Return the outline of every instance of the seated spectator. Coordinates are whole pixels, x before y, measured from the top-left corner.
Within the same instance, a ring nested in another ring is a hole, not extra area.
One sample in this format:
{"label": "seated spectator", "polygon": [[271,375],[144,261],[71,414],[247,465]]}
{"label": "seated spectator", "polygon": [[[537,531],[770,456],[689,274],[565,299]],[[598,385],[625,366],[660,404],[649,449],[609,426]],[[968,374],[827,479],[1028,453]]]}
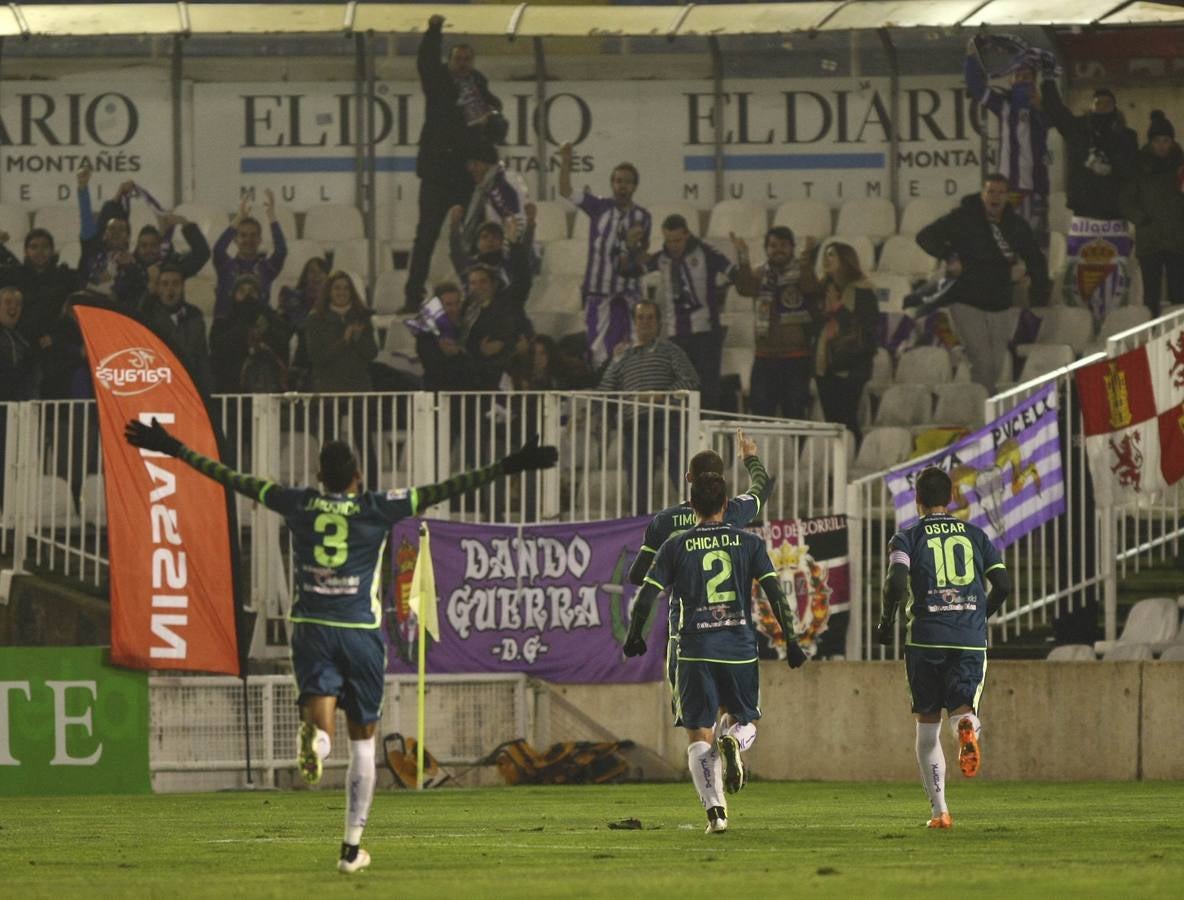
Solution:
{"label": "seated spectator", "polygon": [[18,288],[9,286],[0,288],[0,401],[4,402],[29,400],[37,397],[39,376],[37,358],[33,347],[19,329],[18,324],[22,314],[22,294]]}
{"label": "seated spectator", "polygon": [[[454,207],[450,215],[450,258],[460,278],[476,263],[497,269],[500,289],[512,288],[514,279],[533,278],[533,249],[537,210],[535,204],[528,202],[525,206],[526,231],[520,231],[516,217],[509,219],[504,228],[500,222],[486,221],[479,227],[475,255],[467,252],[461,230],[463,211],[460,207]],[[519,295],[524,303],[530,286],[524,291],[517,285]]]}
{"label": "seated spectator", "polygon": [[827,246],[823,256],[823,322],[815,350],[815,377],[826,422],[843,423],[858,441],[860,434],[857,418],[858,405],[864,387],[870,378],[877,340],[878,318],[878,302],[873,285],[865,278],[856,251],[847,243],[833,242]]}
{"label": "seated spectator", "polygon": [[302,391],[311,389],[311,361],[308,354],[307,341],[304,326],[308,316],[323,292],[329,269],[326,259],[322,257],[311,257],[305,264],[295,286],[281,288],[277,303],[280,316],[296,331],[297,341],[289,372],[289,390]]}
{"label": "seated spectator", "polygon": [[478,390],[498,390],[506,366],[513,353],[525,345],[533,330],[513,292],[498,291],[495,270],[478,264],[470,269],[467,276],[468,294],[464,311],[465,337],[464,348],[475,364],[476,386]]}
{"label": "seated spectator", "polygon": [[[159,216],[159,226],[147,225],[142,227],[138,236],[134,255],[136,263],[144,272],[146,281],[148,271],[151,267],[166,264],[175,265],[184,279],[195,276],[210,259],[211,252],[207,241],[199,226],[173,213],[166,213]],[[171,241],[171,235],[178,225],[190,249],[183,254],[179,253]]]}
{"label": "seated spectator", "polygon": [[1173,125],[1160,110],[1153,110],[1145,144],[1138,153],[1134,177],[1124,185],[1123,198],[1127,218],[1138,230],[1134,250],[1142,273],[1145,303],[1155,318],[1159,316],[1165,277],[1168,303],[1184,302],[1184,197],[1180,180],[1184,172],[1184,151],[1176,141]]}
{"label": "seated spectator", "polygon": [[77,181],[81,225],[80,232],[82,251],[79,268],[83,289],[115,299],[126,309],[135,309],[146,288],[146,277],[129,251],[130,231],[125,205],[126,199],[136,186],[131,180],[122,183],[115,197],[102,205],[97,221],[93,213],[88,187],[91,173],[89,167],[78,170]]}
{"label": "seated spectator", "polygon": [[259,281],[254,275],[245,274],[238,277],[232,292],[232,305],[226,316],[214,321],[209,336],[213,382],[217,393],[268,393],[286,390],[287,378],[286,362],[291,329],[263,300]]}
{"label": "seated spectator", "polygon": [[179,264],[165,261],[155,272],[155,266],[149,269],[149,290],[140,313],[149,328],[168,344],[189,373],[199,391],[204,394],[209,394],[212,385],[204,315],[199,308],[184,299],[185,278]]}
{"label": "seated spectator", "polygon": [[[269,189],[264,192],[264,208],[269,221],[273,247],[272,255],[266,257],[261,254],[261,227],[259,221],[250,215],[250,202],[244,196],[236,217],[214,244],[213,258],[217,276],[217,290],[214,317],[218,319],[228,314],[234,301],[232,295],[240,275],[253,274],[259,285],[260,298],[266,303],[269,299],[271,285],[282,269],[287,253],[286,241],[275,215],[273,192]],[[228,250],[232,240],[236,247],[236,256],[230,256]]]}
{"label": "seated spectator", "polygon": [[358,293],[350,276],[339,270],[329,276],[320,299],[304,323],[312,372],[312,386],[315,391],[324,393],[365,392],[373,390],[369,365],[379,352],[371,312]]}
{"label": "seated spectator", "polygon": [[505,229],[510,219],[515,219],[520,232],[526,230],[525,209],[528,191],[520,176],[508,173],[499,159],[496,146],[488,143],[479,143],[468,147],[466,155],[466,168],[476,185],[464,214],[461,227],[463,244],[468,255],[477,253],[477,236],[481,225],[486,222],[497,222]]}
{"label": "seated spectator", "polygon": [[[660,308],[653,300],[639,300],[634,307],[634,344],[619,349],[602,376],[599,387],[603,391],[624,392],[632,395],[659,394],[682,390],[693,390],[699,387],[698,375],[684,351],[672,342],[660,337]],[[664,459],[671,479],[677,485],[682,477],[680,462],[681,431],[678,417],[670,416],[660,407],[652,410],[627,406],[624,412],[624,427],[622,442],[625,468],[634,486],[635,513],[647,512],[650,508],[650,472],[655,458]],[[635,467],[634,446],[639,456]]]}
{"label": "seated spectator", "polygon": [[8,236],[0,231],[0,286],[13,286],[20,290],[22,297],[22,311],[18,327],[38,357],[47,352],[52,342],[52,334],[68,296],[78,288],[78,272],[58,262],[52,235],[46,229],[34,228],[24,238],[24,261],[19,263],[5,245]]}
{"label": "seated spectator", "polygon": [[766,263],[754,270],[751,265],[748,248],[744,240],[731,235],[737,256],[736,289],[741,295],[755,298],[755,356],[751,376],[750,410],[756,415],[808,419],[810,410],[810,381],[813,371],[813,354],[820,312],[817,302],[818,283],[811,262],[814,246],[812,239],[807,238],[800,259],[795,255],[794,234],[787,226],[770,229],[765,238]]}
{"label": "seated spectator", "polygon": [[435,285],[433,297],[426,302],[415,320],[409,320],[406,325],[415,333],[416,353],[424,368],[423,385],[426,390],[439,391],[462,391],[475,389],[476,379],[473,363],[466,351],[462,337],[462,318],[463,300],[459,286],[452,282],[443,282]]}
{"label": "seated spectator", "polygon": [[698,376],[703,409],[719,409],[719,386],[724,335],[719,318],[727,286],[734,276],[735,267],[723,254],[691,235],[685,217],[674,213],[662,222],[663,248],[650,256],[641,242],[641,228],[632,229],[628,237],[628,245],[634,256],[634,264],[645,271],[658,271],[661,277],[657,298],[666,325],[666,336],[683,350],[694,366]]}

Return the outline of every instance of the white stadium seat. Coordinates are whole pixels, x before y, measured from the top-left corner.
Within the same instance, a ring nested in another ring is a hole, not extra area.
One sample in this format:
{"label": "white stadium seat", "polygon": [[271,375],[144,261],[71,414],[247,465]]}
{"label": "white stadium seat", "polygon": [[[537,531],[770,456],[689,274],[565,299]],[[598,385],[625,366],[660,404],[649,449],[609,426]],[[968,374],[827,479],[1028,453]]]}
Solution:
{"label": "white stadium seat", "polygon": [[1091,646],[1083,644],[1065,644],[1054,647],[1046,657],[1047,661],[1059,662],[1082,661],[1096,661],[1096,656]]}
{"label": "white stadium seat", "polygon": [[1048,261],[1048,270],[1051,277],[1060,273],[1066,268],[1067,260],[1067,239],[1064,233],[1057,231],[1052,231],[1049,236]]}
{"label": "white stadium seat", "polygon": [[207,330],[211,324],[216,301],[216,283],[212,278],[200,277],[195,277],[187,280],[184,287],[186,301],[199,308],[205,316]]}
{"label": "white stadium seat", "polygon": [[365,238],[364,220],[361,213],[354,205],[342,204],[324,204],[310,207],[305,214],[303,234],[303,239],[322,242],[338,242]]}
{"label": "white stadium seat", "polygon": [[875,287],[879,302],[879,312],[903,312],[905,298],[912,290],[911,280],[906,276],[898,274],[877,272],[869,277]]}
{"label": "white stadium seat", "polygon": [[576,239],[554,240],[544,248],[541,270],[542,274],[553,275],[583,276],[587,262],[587,243]]}
{"label": "white stadium seat", "polygon": [[1184,662],[1184,643],[1176,642],[1165,648],[1159,658],[1162,662]]}
{"label": "white stadium seat", "polygon": [[80,518],[84,524],[100,527],[106,526],[105,496],[102,475],[98,473],[90,473],[85,476],[80,490],[79,507]]}
{"label": "white stadium seat", "polygon": [[1141,599],[1131,607],[1119,638],[1116,642],[1100,641],[1095,643],[1094,649],[1108,658],[1111,651],[1117,646],[1133,644],[1138,645],[1159,645],[1165,648],[1175,642],[1179,629],[1179,601],[1171,596]]}
{"label": "white stadium seat", "polygon": [[777,208],[773,220],[773,226],[788,226],[793,232],[799,249],[803,246],[807,237],[811,237],[820,242],[833,233],[832,214],[829,205],[822,201],[811,199],[785,201]]}
{"label": "white stadium seat", "polygon": [[[1022,346],[1027,352],[1016,383],[1023,383],[1073,363],[1076,358],[1072,348],[1068,344],[1052,343],[1036,343]],[[1002,382],[996,389],[1002,389]]]}
{"label": "white stadium seat", "polygon": [[[369,241],[364,238],[345,241],[330,244],[328,249],[333,253],[333,268],[340,268],[364,273],[369,269]],[[381,244],[376,248],[375,259],[375,272],[387,271],[393,268],[390,252]]]}
{"label": "white stadium seat", "polygon": [[954,209],[959,201],[951,198],[915,198],[906,205],[902,214],[898,234],[905,236],[915,236],[920,230]]}
{"label": "white stadium seat", "polygon": [[386,315],[396,315],[403,306],[407,274],[406,270],[394,271],[388,271],[380,272],[377,277],[373,293],[373,307],[376,313]]}
{"label": "white stadium seat", "polygon": [[934,425],[947,426],[979,427],[985,423],[984,404],[988,396],[987,388],[974,382],[970,383],[954,383],[936,384],[931,387],[938,398],[933,415]]}
{"label": "white stadium seat", "polygon": [[891,201],[881,198],[867,198],[846,201],[840,208],[834,234],[838,236],[866,235],[878,244],[896,232],[896,210]]}
{"label": "white stadium seat", "polygon": [[395,204],[379,204],[376,209],[375,229],[379,238],[390,241],[402,249],[408,249],[413,243],[418,220],[418,211],[414,200],[408,200]]}
{"label": "white stadium seat", "polygon": [[534,311],[562,312],[582,312],[581,284],[583,279],[579,276],[563,275],[541,276],[535,279],[526,306],[527,316],[532,315]]}
{"label": "white stadium seat", "polygon": [[764,206],[741,200],[723,200],[714,206],[709,217],[706,235],[727,239],[729,234],[733,233],[748,240],[763,238],[768,229],[768,212]]}
{"label": "white stadium seat", "polygon": [[872,473],[882,471],[907,460],[912,453],[913,439],[909,429],[900,427],[875,427],[865,432],[854,463],[849,474],[849,479],[854,480]]}
{"label": "white stadium seat", "polygon": [[928,386],[912,384],[896,384],[887,388],[882,397],[875,415],[874,425],[879,426],[891,426],[910,427],[930,424],[932,420],[933,403],[932,394]]}
{"label": "white stadium seat", "polygon": [[319,243],[297,239],[287,242],[287,254],[282,271],[283,284],[295,285],[308,260],[317,257],[324,259],[324,251]]}
{"label": "white stadium seat", "polygon": [[1103,661],[1111,662],[1126,661],[1144,661],[1153,659],[1153,651],[1151,645],[1143,643],[1117,643],[1103,654]]}
{"label": "white stadium seat", "polygon": [[750,391],[751,372],[755,356],[753,347],[725,347],[722,351],[721,374],[735,374],[739,376],[743,393],[747,396]]}
{"label": "white stadium seat", "polygon": [[[1092,312],[1088,308],[1059,305],[1045,308],[1042,312],[1041,323],[1035,339],[1035,343],[1050,344],[1068,344],[1076,354],[1083,352],[1092,338],[1094,323]],[[1022,357],[1027,355],[1027,345],[1021,344],[1016,347],[1017,354]]]}
{"label": "white stadium seat", "polygon": [[947,383],[951,380],[952,373],[949,353],[942,347],[917,347],[904,353],[899,360],[894,380],[898,384],[920,384],[933,385]]}
{"label": "white stadium seat", "polygon": [[913,236],[893,235],[888,238],[882,247],[876,270],[904,275],[917,279],[923,279],[931,275],[936,267],[937,261],[917,245]]}
{"label": "white stadium seat", "polygon": [[1052,232],[1068,233],[1071,215],[1067,205],[1067,196],[1065,192],[1052,192],[1049,196],[1049,227]]}
{"label": "white stadium seat", "polygon": [[213,243],[229,223],[229,217],[221,204],[208,204],[195,201],[180,204],[175,208],[174,213],[197,225],[201,230],[208,242]]}

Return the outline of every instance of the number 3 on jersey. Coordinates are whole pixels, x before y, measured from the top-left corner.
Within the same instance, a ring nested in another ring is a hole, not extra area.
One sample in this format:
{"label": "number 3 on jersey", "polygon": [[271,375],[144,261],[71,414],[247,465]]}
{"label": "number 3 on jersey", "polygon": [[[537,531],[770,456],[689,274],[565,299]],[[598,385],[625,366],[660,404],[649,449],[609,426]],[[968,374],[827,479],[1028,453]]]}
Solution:
{"label": "number 3 on jersey", "polygon": [[731,559],[727,552],[720,550],[714,550],[705,554],[702,560],[702,567],[705,572],[711,572],[719,563],[719,572],[710,578],[707,582],[708,603],[727,603],[736,601],[736,591],[718,591],[719,586],[730,579],[733,571]]}
{"label": "number 3 on jersey", "polygon": [[314,548],[314,557],[319,565],[331,568],[339,567],[345,563],[348,556],[348,535],[349,527],[347,519],[342,515],[331,513],[322,513],[314,520],[314,530],[319,534],[323,534],[322,543]]}
{"label": "number 3 on jersey", "polygon": [[[937,584],[937,588],[945,588],[949,584],[956,586],[963,586],[971,583],[974,577],[973,563],[974,555],[973,545],[966,536],[956,535],[945,538],[931,538],[925,543],[932,551]],[[956,548],[961,548],[962,552],[960,563],[959,558]]]}

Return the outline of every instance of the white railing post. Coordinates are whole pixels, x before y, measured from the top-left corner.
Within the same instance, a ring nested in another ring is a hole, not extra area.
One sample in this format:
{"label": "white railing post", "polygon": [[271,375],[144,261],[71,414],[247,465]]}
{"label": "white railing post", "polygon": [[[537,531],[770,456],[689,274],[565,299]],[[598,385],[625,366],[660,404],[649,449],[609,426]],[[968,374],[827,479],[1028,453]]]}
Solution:
{"label": "white railing post", "polygon": [[[848,536],[849,613],[846,640],[846,655],[848,660],[861,660],[865,659],[863,636],[863,627],[865,604],[862,554],[863,548],[862,532],[864,511],[860,502],[860,485],[853,483],[839,482],[836,477],[836,497],[842,490],[845,495]],[[841,437],[838,442],[841,448],[844,442]],[[845,451],[842,465],[845,471]]]}
{"label": "white railing post", "polygon": [[[446,415],[437,418],[436,407],[436,395],[430,392],[421,391],[413,394],[411,400],[411,419],[412,441],[410,449],[411,456],[408,467],[409,475],[409,486],[432,483],[437,480],[437,443],[438,435],[447,434],[448,419]],[[450,442],[444,439],[443,446],[448,447]]]}
{"label": "white railing post", "polygon": [[1096,526],[1099,531],[1099,579],[1101,583],[1104,615],[1104,635],[1106,641],[1117,641],[1117,574],[1116,519],[1117,513],[1112,504],[1095,508]]}
{"label": "white railing post", "polygon": [[[541,420],[542,426],[541,444],[559,447],[562,443],[562,407],[565,395],[549,391],[541,398],[543,406]],[[542,521],[555,521],[560,517],[561,503],[561,486],[560,481],[562,466],[557,466],[541,473],[541,506],[539,518]]]}
{"label": "white railing post", "polygon": [[[272,619],[286,616],[287,585],[284,576],[280,543],[280,518],[258,503],[253,503],[250,511],[251,591],[248,608],[256,613],[250,651],[251,658],[267,658],[287,655],[286,647],[267,645],[268,625]],[[255,395],[252,399],[250,472],[265,476],[279,476],[281,461],[280,409],[282,399],[277,395]],[[241,415],[241,407],[234,414]]]}

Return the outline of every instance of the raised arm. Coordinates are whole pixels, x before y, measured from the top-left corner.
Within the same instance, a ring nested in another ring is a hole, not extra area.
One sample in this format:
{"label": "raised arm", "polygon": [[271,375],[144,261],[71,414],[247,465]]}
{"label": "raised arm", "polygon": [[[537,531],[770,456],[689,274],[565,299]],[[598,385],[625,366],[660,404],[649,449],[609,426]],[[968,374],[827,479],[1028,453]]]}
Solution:
{"label": "raised arm", "polygon": [[538,436],[534,435],[523,447],[492,465],[458,474],[442,482],[416,487],[412,491],[414,514],[430,506],[481,488],[503,476],[516,474],[520,472],[552,468],[557,464],[557,449],[552,446],[540,446]]}
{"label": "raised arm", "polygon": [[[136,420],[130,420],[125,428],[125,438],[130,445],[139,448],[158,452],[180,459],[203,475],[224,485],[239,493],[278,511],[277,507],[268,502],[273,490],[279,487],[275,482],[238,472],[217,461],[199,454],[186,446],[163,427],[154,418],[150,426]],[[282,491],[274,490],[275,496],[279,496]]]}

